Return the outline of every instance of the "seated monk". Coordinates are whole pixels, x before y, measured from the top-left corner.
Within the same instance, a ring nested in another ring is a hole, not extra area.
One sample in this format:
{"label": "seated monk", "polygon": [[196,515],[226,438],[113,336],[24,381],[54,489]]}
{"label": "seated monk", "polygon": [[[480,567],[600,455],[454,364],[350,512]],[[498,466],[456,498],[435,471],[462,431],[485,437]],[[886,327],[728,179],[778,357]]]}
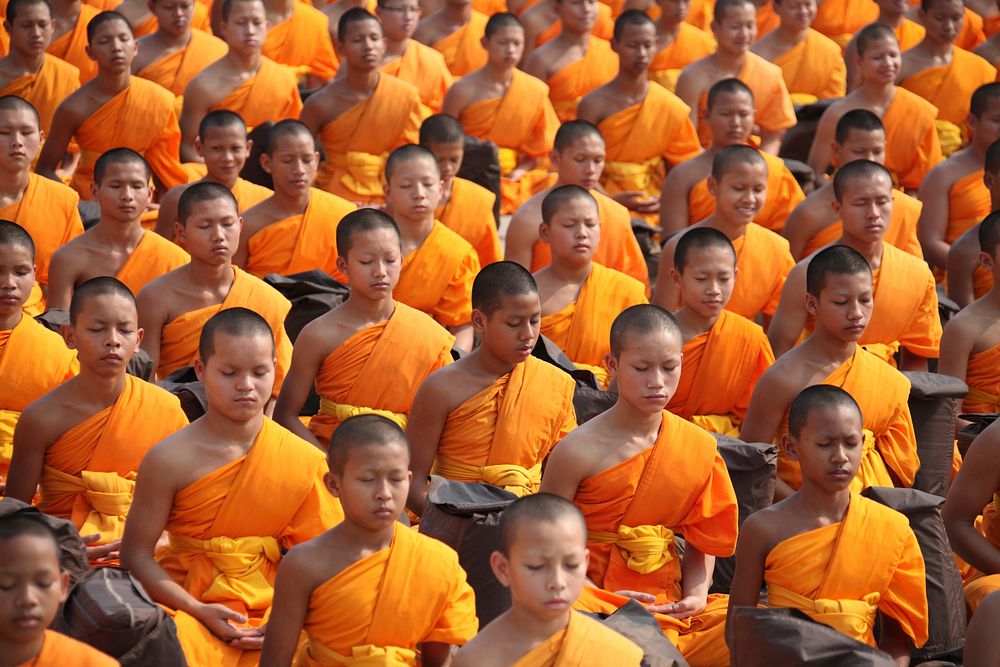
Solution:
{"label": "seated monk", "polygon": [[[924,39],[925,31],[924,27],[906,16],[907,7],[905,3],[895,0],[874,0],[878,8],[878,16],[875,22],[883,24],[893,29],[901,52],[911,49]],[[851,91],[859,86],[862,78],[857,59],[856,36],[844,48],[844,60],[846,65],[847,79],[847,90]]]}
{"label": "seated monk", "polygon": [[816,101],[842,97],[846,91],[846,68],[840,45],[810,27],[816,8],[816,0],[772,0],[771,4],[780,20],[780,25],[761,39],[758,29],[758,41],[752,46],[752,52],[781,68],[785,85],[794,104],[805,105]]}
{"label": "seated monk", "polygon": [[310,4],[293,0],[266,0],[265,4],[268,27],[262,50],[262,55],[293,70],[310,88],[322,85],[335,76],[338,68],[338,59],[329,35],[329,19],[324,13]]}
{"label": "seated monk", "polygon": [[39,489],[38,509],[48,514],[71,521],[88,544],[105,548],[88,552],[89,559],[115,565],[139,465],[148,448],[188,424],[177,397],[158,387],[126,373],[126,366],[139,349],[143,330],[138,327],[135,300],[128,288],[113,277],[98,277],[83,284],[74,292],[69,325],[62,331],[67,346],[76,351],[81,373],[56,387],[25,408],[15,430],[11,474],[4,494],[29,503]]}
{"label": "seated monk", "polygon": [[[711,141],[705,151],[670,170],[663,182],[660,200],[664,202],[687,202],[686,206],[674,205],[661,207],[658,224],[665,233],[677,231],[710,216],[716,208],[716,196],[709,191],[708,182],[713,162],[719,151],[728,146],[751,145],[755,114],[753,93],[741,80],[732,78],[719,81],[710,88],[707,101],[705,120],[711,134]],[[754,221],[759,225],[777,233],[781,232],[790,213],[805,197],[797,181],[785,164],[783,160],[769,153],[761,152],[767,168],[767,197]]]}
{"label": "seated monk", "polygon": [[79,70],[81,83],[86,83],[97,75],[98,67],[97,62],[89,56],[87,49],[89,41],[87,27],[92,19],[102,11],[79,0],[50,0],[54,28],[51,42],[47,49],[48,53],[74,66]]}
{"label": "seated monk", "polygon": [[222,19],[220,36],[229,45],[227,53],[195,76],[185,90],[180,123],[182,132],[181,157],[187,162],[198,161],[193,143],[200,121],[210,110],[227,109],[238,113],[251,129],[269,120],[275,122],[285,119],[298,118],[303,107],[294,71],[262,55],[261,49],[267,30],[267,19],[263,0],[222,0]]}
{"label": "seated monk", "polygon": [[976,47],[972,52],[986,60],[995,66],[1000,62],[1000,37],[996,37],[1000,32],[996,30],[1000,25],[1000,14],[996,14],[988,19],[984,23],[984,27],[989,27],[986,31],[988,39]]}
{"label": "seated monk", "polygon": [[[781,234],[788,240],[793,257],[798,261],[840,238],[843,232],[843,226],[834,207],[835,199],[832,182],[827,182],[813,192],[792,211]],[[833,163],[842,166],[852,161],[862,159],[884,164],[886,152],[886,133],[882,122],[877,115],[865,109],[855,109],[844,114],[837,123],[833,153]],[[892,193],[892,216],[883,239],[897,248],[922,259],[923,255],[917,236],[918,221],[923,205],[921,201],[893,188]]]}
{"label": "seated monk", "polygon": [[[297,654],[296,664],[348,664],[361,656],[375,656],[368,661],[402,665],[417,664],[428,665],[449,665],[452,646],[465,644],[478,630],[474,595],[455,551],[440,541],[417,532],[396,520],[403,512],[413,476],[409,471],[410,455],[405,433],[386,417],[370,414],[351,417],[339,427],[330,442],[327,488],[343,505],[344,522],[316,538],[291,549],[282,561],[276,577],[273,613],[267,629],[261,662],[262,667],[288,665]],[[380,487],[377,511],[372,512],[373,499],[369,481],[372,477]],[[299,641],[304,630],[307,641]]]}
{"label": "seated monk", "polygon": [[445,95],[454,81],[442,54],[438,51],[412,38],[416,30],[420,14],[420,4],[415,0],[382,0],[374,12],[382,25],[386,48],[382,60],[381,71],[417,87],[422,104],[432,113],[440,113]]}
{"label": "seated monk", "polygon": [[[790,497],[750,516],[741,528],[736,553],[736,570],[730,595],[730,609],[758,606],[762,584],[767,584],[767,606],[773,608],[792,607],[856,640],[888,652],[895,664],[908,665],[912,651],[928,640],[928,611],[924,563],[920,547],[905,515],[855,493],[853,479],[864,469],[866,453],[862,411],[849,393],[837,387],[820,384],[803,390],[795,397],[790,410],[788,434],[783,437],[783,449],[802,466],[802,487]],[[866,545],[877,534],[880,548],[873,550]],[[880,632],[877,645],[873,633],[876,622]]]}
{"label": "seated monk", "polygon": [[[947,259],[946,292],[951,299],[962,308],[986,294],[993,286],[991,271],[981,265],[979,258],[982,251],[979,241],[978,224],[971,227],[954,241],[949,248]],[[990,196],[990,213],[1000,210],[1000,139],[987,148],[984,164],[983,182]]]}
{"label": "seated monk", "polygon": [[52,120],[52,133],[48,136],[36,166],[38,173],[60,181],[54,170],[62,163],[71,139],[79,145],[81,154],[70,184],[82,197],[91,197],[96,160],[103,152],[117,148],[127,148],[142,154],[157,182],[166,189],[186,182],[188,178],[178,159],[180,136],[173,95],[157,84],[131,75],[130,69],[136,50],[129,23],[116,12],[102,12],[88,23],[88,48],[98,65],[98,75],[68,97],[57,108]]}
{"label": "seated monk", "polygon": [[[805,308],[815,319],[815,329],[804,342],[780,356],[757,384],[740,435],[745,442],[778,442],[788,430],[788,408],[799,391],[814,384],[828,384],[841,387],[863,406],[865,434],[863,464],[852,489],[857,492],[868,486],[911,486],[920,465],[914,428],[907,401],[910,390],[909,380],[898,371],[864,349],[859,343],[872,316],[874,298],[870,266],[862,255],[847,245],[831,245],[806,261],[806,289]],[[776,500],[786,497],[803,484],[803,472],[796,461],[783,451],[779,453]],[[788,286],[798,286],[798,268]]]}
{"label": "seated monk", "polygon": [[527,55],[557,37],[566,27],[567,22],[577,23],[577,27],[586,25],[589,34],[606,41],[611,39],[614,19],[612,8],[600,0],[536,0],[531,6],[518,16],[525,28],[525,54]]}
{"label": "seated monk", "polygon": [[670,91],[675,93],[677,80],[683,68],[697,60],[711,55],[717,49],[713,36],[686,21],[692,3],[681,0],[656,0],[661,14],[656,21],[657,29],[657,52],[653,57],[649,69],[649,77]]}
{"label": "seated monk", "polygon": [[447,227],[458,234],[474,247],[481,267],[504,259],[494,212],[497,196],[482,186],[457,176],[464,159],[465,136],[461,125],[454,117],[444,114],[436,114],[424,120],[420,127],[419,144],[434,154],[439,166],[444,188],[435,217]]}
{"label": "seated monk", "polygon": [[173,93],[176,97],[182,97],[188,85],[195,76],[214,62],[224,57],[229,49],[226,43],[208,31],[194,28],[192,24],[196,7],[204,6],[195,0],[153,0],[149,3],[150,11],[156,19],[157,30],[138,39],[138,53],[132,64],[132,71],[135,75],[154,82]]}
{"label": "seated monk", "polygon": [[[735,247],[737,272],[732,296],[725,309],[752,320],[762,313],[765,327],[776,310],[786,277],[794,265],[787,242],[777,234],[753,222],[762,209],[768,196],[767,164],[759,150],[750,146],[737,145],[723,148],[715,155],[708,183],[709,192],[716,198],[715,212],[686,229],[705,227],[715,229],[726,235]],[[685,230],[670,238],[662,249],[652,302],[664,308],[676,309],[682,305],[680,291],[670,278],[674,265],[674,254],[677,241],[685,235]]]}
{"label": "seated monk", "polygon": [[178,201],[187,188],[196,183],[218,183],[230,189],[235,198],[240,212],[250,209],[273,195],[271,190],[239,177],[253,146],[253,142],[247,138],[247,128],[242,118],[233,111],[219,109],[208,113],[200,122],[198,135],[195,139],[195,149],[204,160],[206,173],[200,180],[179,186],[170,190],[161,198],[156,221],[155,231],[171,241],[176,237],[174,225],[178,219]]}
{"label": "seated monk", "polygon": [[[297,338],[291,369],[275,408],[275,420],[304,439],[328,450],[331,435],[341,422],[354,415],[372,413],[387,417],[404,428],[417,389],[430,373],[451,362],[451,351],[455,338],[429,316],[393,299],[393,291],[398,283],[402,261],[399,230],[392,218],[380,211],[366,208],[347,214],[338,227],[338,267],[347,277],[351,291],[344,303],[306,325]],[[298,417],[314,384],[320,399],[319,413],[311,417],[307,428]]]}
{"label": "seated monk", "polygon": [[[757,381],[775,360],[766,336],[758,324],[724,309],[732,295],[736,274],[736,253],[732,243],[721,231],[708,228],[692,229],[680,239],[675,250],[675,266],[671,276],[678,288],[684,304],[674,315],[681,330],[684,361],[677,389],[667,406],[671,412],[712,432],[737,437]],[[725,367],[725,382],[720,382],[719,371]]]}
{"label": "seated monk", "polygon": [[[476,278],[472,297],[474,326],[482,341],[478,349],[430,375],[417,392],[407,426],[412,455],[411,470],[415,479],[425,480],[429,472],[456,481],[494,484],[520,496],[538,492],[542,465],[553,446],[577,426],[573,405],[574,381],[565,372],[530,355],[539,336],[540,302],[534,279],[522,266],[504,261],[485,267]],[[427,485],[422,483],[411,486],[407,507],[420,516],[427,504]]]}
{"label": "seated monk", "polygon": [[[109,8],[122,14],[133,28],[134,35],[137,39],[157,32],[160,24],[159,15],[152,9],[150,0],[123,0],[118,4]],[[190,25],[197,30],[211,34],[211,25],[208,6],[198,0],[177,0],[186,11],[191,11],[191,18]],[[167,20],[171,20],[168,15]]]}
{"label": "seated monk", "polygon": [[[842,236],[833,243],[846,246],[860,253],[866,260],[873,275],[874,310],[868,327],[861,333],[858,344],[892,364],[898,351],[900,369],[922,371],[927,370],[927,359],[938,358],[941,329],[934,278],[924,261],[885,242],[884,234],[892,218],[893,198],[891,176],[883,165],[866,160],[855,160],[841,167],[834,179],[835,211],[842,219]],[[810,314],[806,303],[809,256],[796,265],[789,275],[768,334],[775,354],[779,357],[792,348],[810,326]]]}
{"label": "seated monk", "polygon": [[342,74],[311,96],[304,106],[300,118],[323,145],[325,156],[316,180],[316,187],[359,205],[382,205],[385,201],[380,180],[388,153],[402,145],[416,142],[425,112],[416,87],[380,71],[385,42],[379,20],[364,9],[353,8],[340,17],[338,32]]}
{"label": "seated monk", "polygon": [[456,82],[446,95],[442,111],[457,118],[462,124],[466,133],[477,138],[493,141],[498,147],[501,173],[501,214],[512,214],[516,208],[545,186],[548,174],[541,164],[543,157],[551,150],[558,119],[548,98],[548,85],[516,68],[523,43],[523,29],[513,14],[499,13],[490,18],[484,39],[489,55],[487,64]]}
{"label": "seated monk", "polygon": [[482,41],[489,17],[473,9],[471,0],[445,0],[444,5],[421,20],[413,36],[415,40],[433,48],[441,53],[449,70],[454,77],[462,77],[485,65],[488,57]]}
{"label": "seated monk", "polygon": [[271,273],[288,275],[316,269],[323,270],[338,280],[343,278],[336,267],[336,228],[341,218],[356,208],[353,204],[336,196],[312,187],[319,161],[319,155],[312,133],[302,122],[286,119],[275,124],[270,130],[267,149],[261,156],[261,167],[272,176],[274,194],[243,213],[243,226],[233,263],[259,278]]}
{"label": "seated monk", "polygon": [[647,264],[632,228],[631,218],[627,209],[597,189],[605,160],[605,142],[599,130],[588,121],[577,120],[562,124],[556,134],[550,160],[556,171],[556,179],[552,186],[538,193],[517,209],[507,230],[505,258],[536,272],[550,264],[552,255],[549,245],[542,240],[540,230],[542,223],[542,202],[553,189],[566,185],[579,186],[588,190],[597,203],[601,232],[593,258],[594,262],[642,281],[648,292],[649,276]]}
{"label": "seated monk", "polygon": [[[500,583],[510,590],[512,608],[492,621],[471,641],[456,653],[452,662],[453,667],[507,667],[511,665],[580,664],[612,664],[624,667],[637,667],[642,663],[643,651],[629,640],[572,607],[586,584],[588,557],[586,523],[580,510],[567,500],[551,494],[537,494],[519,499],[503,510],[500,523],[500,546],[490,557],[491,568]],[[543,577],[531,578],[518,576],[522,568],[533,569],[538,562],[548,569],[565,571],[558,590],[552,591]],[[536,600],[553,600],[543,607]]]}
{"label": "seated monk", "polygon": [[[541,489],[573,501],[586,517],[590,557],[586,576],[598,589],[586,588],[575,609],[608,614],[635,598],[652,613],[666,636],[692,665],[719,666],[728,664],[729,657],[723,637],[726,595],[708,595],[716,558],[731,556],[736,543],[738,514],[735,492],[714,438],[704,430],[665,410],[678,384],[682,368],[682,334],[670,313],[652,305],[635,305],[616,317],[611,329],[609,365],[617,380],[618,396],[615,405],[569,434],[554,450],[547,465]],[[683,556],[676,551],[675,534],[684,534]]]}
{"label": "seated monk", "polygon": [[[963,19],[957,24],[958,34],[954,42],[955,46],[971,52],[975,50],[986,41],[985,23],[983,17],[971,8],[968,2],[963,9]],[[910,17],[917,22],[924,20],[919,13],[921,0],[909,0],[911,6],[909,12]]]}
{"label": "seated monk", "polygon": [[601,386],[607,387],[610,380],[605,362],[609,350],[607,341],[612,320],[627,307],[647,302],[644,284],[627,275],[594,262],[593,257],[602,235],[597,203],[587,190],[577,185],[564,185],[555,188],[546,195],[541,205],[542,223],[540,227],[541,240],[550,246],[552,262],[534,274],[542,306],[541,333],[559,346],[578,367],[592,371]]}
{"label": "seated monk", "polygon": [[607,157],[601,183],[605,191],[630,210],[631,214],[652,224],[656,222],[660,208],[659,196],[666,170],[698,155],[701,151],[696,130],[688,116],[689,109],[673,94],[650,82],[648,76],[649,52],[656,48],[655,24],[647,15],[637,10],[628,10],[616,20],[613,47],[618,55],[619,67],[617,77],[584,97],[578,110],[579,117],[595,124],[607,142]]}
{"label": "seated monk", "polygon": [[810,148],[808,159],[809,165],[819,174],[825,174],[830,166],[837,122],[845,113],[854,109],[867,109],[880,117],[886,129],[887,144],[885,165],[893,175],[893,181],[909,194],[915,193],[930,170],[942,159],[941,148],[935,124],[937,109],[919,96],[894,84],[900,68],[899,46],[892,29],[880,23],[872,23],[859,32],[855,42],[858,55],[855,59],[862,76],[862,83],[844,97],[828,106],[821,117]]}
{"label": "seated monk", "polygon": [[[320,11],[326,15],[331,43],[336,44],[338,40],[337,35],[337,24],[341,16],[350,9],[356,7],[365,9],[371,13],[375,12],[377,8],[377,0],[334,0],[320,7]],[[419,20],[419,11],[417,17]]]}
{"label": "seated monk", "polygon": [[796,124],[796,116],[780,69],[749,50],[756,34],[755,4],[750,0],[718,0],[715,5],[712,32],[719,46],[715,52],[685,67],[677,82],[677,95],[690,108],[691,118],[698,128],[702,145],[707,146],[710,140],[704,121],[708,90],[718,81],[728,78],[738,78],[750,88],[753,94],[755,110],[755,125],[759,127],[760,147],[766,152],[777,155],[783,136],[788,129]]}
{"label": "seated monk", "polygon": [[[339,504],[324,487],[327,467],[322,452],[264,416],[264,409],[272,394],[275,348],[270,329],[263,317],[241,307],[221,311],[208,320],[201,333],[196,371],[206,388],[206,414],[152,448],[140,464],[132,511],[121,546],[122,563],[156,602],[172,610],[180,643],[190,667],[232,667],[257,663],[272,600],[275,574],[283,553],[295,545],[318,536],[344,518]],[[166,544],[156,548],[166,530]]]}
{"label": "seated monk", "polygon": [[157,234],[142,227],[140,216],[150,200],[150,169],[141,156],[130,149],[118,148],[103,154],[95,164],[91,192],[100,205],[100,218],[97,224],[59,248],[52,256],[47,297],[49,309],[68,309],[74,289],[84,282],[98,276],[115,276],[134,294],[155,278],[189,262],[189,255],[176,245]]}

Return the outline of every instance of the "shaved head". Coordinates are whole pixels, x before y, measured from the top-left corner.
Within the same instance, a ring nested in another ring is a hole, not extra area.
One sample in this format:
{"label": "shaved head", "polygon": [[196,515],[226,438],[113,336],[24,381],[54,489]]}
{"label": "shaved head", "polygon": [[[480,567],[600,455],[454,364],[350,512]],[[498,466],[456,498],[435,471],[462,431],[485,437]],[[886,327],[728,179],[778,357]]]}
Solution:
{"label": "shaved head", "polygon": [[848,246],[842,245],[835,245],[823,249],[810,259],[807,269],[806,288],[807,293],[817,298],[826,286],[831,276],[849,276],[865,274],[871,277],[872,273],[871,268],[864,256]]}
{"label": "shaved head", "polygon": [[793,401],[789,410],[788,429],[789,434],[796,438],[800,437],[801,432],[813,411],[835,407],[846,407],[857,414],[859,421],[862,421],[862,413],[855,399],[846,391],[836,386],[825,384],[818,384],[806,388],[799,393]]}
{"label": "shaved head", "polygon": [[400,445],[409,457],[409,448],[406,436],[399,425],[385,417],[374,414],[361,414],[349,418],[338,425],[329,442],[328,463],[331,472],[336,475],[343,474],[348,457],[352,452],[365,447],[393,444]]}
{"label": "shaved head", "polygon": [[548,493],[538,493],[520,498],[504,509],[500,522],[500,552],[509,557],[512,546],[516,543],[519,529],[525,525],[536,525],[540,523],[554,523],[564,520],[568,520],[578,524],[581,530],[581,537],[584,542],[587,531],[586,522],[582,513],[573,503],[559,496]]}
{"label": "shaved head", "polygon": [[499,261],[482,268],[474,280],[471,297],[472,307],[488,317],[503,307],[503,298],[508,297],[514,297],[533,294],[538,295],[537,284],[529,271],[517,263],[509,261]]}
{"label": "shaved head", "polygon": [[75,288],[72,295],[69,312],[70,324],[75,325],[78,318],[88,301],[96,297],[108,295],[118,295],[130,302],[134,310],[136,306],[135,297],[126,285],[114,277],[106,276],[101,276],[90,279]]}
{"label": "shaved head", "polygon": [[275,345],[273,332],[267,321],[260,315],[255,312],[245,308],[237,307],[222,310],[210,318],[203,327],[199,342],[199,353],[202,363],[207,364],[208,360],[215,354],[217,335],[221,333],[234,337],[265,337],[270,341],[273,350]]}
{"label": "shaved head", "polygon": [[612,355],[617,358],[633,338],[664,332],[680,340],[681,332],[676,320],[670,313],[658,306],[651,304],[642,304],[632,306],[626,309],[616,317],[612,325],[610,335],[610,346]]}

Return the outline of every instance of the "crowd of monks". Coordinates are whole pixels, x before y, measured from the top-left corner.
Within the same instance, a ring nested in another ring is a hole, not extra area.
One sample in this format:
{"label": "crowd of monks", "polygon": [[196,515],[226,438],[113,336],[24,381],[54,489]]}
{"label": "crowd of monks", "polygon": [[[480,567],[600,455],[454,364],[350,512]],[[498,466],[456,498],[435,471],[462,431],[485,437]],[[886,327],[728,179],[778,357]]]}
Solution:
{"label": "crowd of monks", "polygon": [[[597,621],[637,601],[691,666],[729,665],[733,615],[759,605],[793,608],[904,665],[928,640],[930,610],[922,546],[903,515],[860,494],[868,487],[913,488],[922,464],[906,371],[940,373],[967,383],[962,415],[1000,413],[1000,2],[964,0],[316,0],[0,0],[0,493],[76,525],[93,568],[123,567],[168,614],[191,667],[320,665],[639,665],[644,649]],[[1000,507],[1000,423],[993,423],[960,455],[956,440],[942,516],[970,618],[965,665],[1000,667]],[[118,661],[47,627],[70,592],[51,529],[21,513],[0,518],[0,664],[108,666]],[[489,566],[511,598],[510,609],[482,624],[465,560],[421,528],[440,479],[509,492]],[[744,518],[718,442],[779,444],[773,504]],[[297,330],[285,329],[293,304],[272,285],[318,271],[347,287],[344,301]],[[193,373],[203,401],[193,422],[169,387]],[[737,556],[729,594],[710,593],[717,559]],[[605,400],[598,415],[578,413],[583,388]]]}

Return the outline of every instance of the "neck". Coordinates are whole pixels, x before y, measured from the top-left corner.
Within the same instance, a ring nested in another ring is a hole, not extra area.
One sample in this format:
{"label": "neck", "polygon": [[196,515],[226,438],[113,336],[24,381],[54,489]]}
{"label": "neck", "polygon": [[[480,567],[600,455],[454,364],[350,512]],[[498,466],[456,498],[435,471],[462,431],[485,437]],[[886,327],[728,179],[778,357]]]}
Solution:
{"label": "neck", "polygon": [[391,211],[386,211],[396,219],[400,234],[401,240],[405,241],[404,246],[413,243],[419,246],[423,243],[433,230],[435,221],[433,210],[426,218],[418,220],[408,220],[394,215]]}
{"label": "neck", "polygon": [[563,28],[556,38],[562,46],[581,46],[585,48],[589,45],[590,32],[578,32],[568,29],[564,24]]}
{"label": "neck", "polygon": [[0,170],[0,196],[1,196],[19,201],[26,189],[30,176],[30,169],[23,169],[14,171]]}
{"label": "neck", "polygon": [[535,640],[541,642],[567,627],[569,622],[572,611],[568,611],[549,619],[542,619],[526,613],[515,604],[511,607],[507,617],[509,624],[514,631],[513,636]]}
{"label": "neck", "polygon": [[576,264],[563,261],[553,255],[552,261],[549,267],[550,274],[554,276],[557,280],[563,283],[572,283],[581,284],[587,280],[592,271],[592,263],[590,260]]}
{"label": "neck", "polygon": [[383,62],[391,56],[394,57],[402,57],[407,49],[409,42],[408,36],[398,40],[386,37],[386,51]]}
{"label": "neck", "polygon": [[307,190],[303,193],[295,192],[289,192],[276,189],[273,196],[274,203],[280,210],[299,214],[304,213],[309,204],[311,193],[311,189]]}
{"label": "neck", "polygon": [[648,69],[643,69],[639,71],[631,71],[620,68],[614,84],[615,88],[633,95],[644,94],[648,89],[649,82],[648,77]]}
{"label": "neck", "polygon": [[79,15],[81,10],[82,0],[53,0],[51,4],[53,17],[74,18]]}
{"label": "neck", "polygon": [[38,637],[27,641],[12,641],[0,640],[0,654],[5,656],[5,662],[9,660],[11,665],[30,664],[34,664],[43,648],[44,642],[44,634],[40,631]]}
{"label": "neck", "polygon": [[877,22],[895,29],[899,27],[902,23],[904,18],[904,13],[894,14],[888,14],[881,10]]}
{"label": "neck", "polygon": [[19,307],[8,314],[0,315],[0,331],[9,331],[16,327],[19,324],[23,317],[23,312]]}
{"label": "neck", "polygon": [[724,51],[719,48],[712,57],[717,65],[722,68],[728,70],[739,70],[743,67],[746,57],[746,51]]}
{"label": "neck", "polygon": [[621,431],[638,435],[642,434],[648,439],[654,439],[658,436],[664,414],[660,411],[653,413],[638,410],[620,398],[608,411],[610,418],[618,427]]}
{"label": "neck", "polygon": [[349,88],[359,91],[363,91],[370,94],[378,84],[380,76],[380,71],[378,68],[370,69],[364,69],[347,66],[345,79]]}
{"label": "neck", "polygon": [[239,180],[239,172],[242,171],[243,165],[241,165],[235,176],[229,179],[225,179],[218,178],[209,172],[206,175],[202,180],[202,182],[212,182],[223,185],[231,190],[235,187]]}
{"label": "neck", "polygon": [[229,47],[226,58],[240,70],[250,72],[255,72],[259,69],[261,60],[261,53],[259,50],[249,51],[239,51]]}
{"label": "neck", "polygon": [[873,270],[879,267],[883,249],[883,241],[881,238],[877,241],[870,242],[862,240],[843,234],[838,243],[848,246],[864,256]]}
{"label": "neck", "polygon": [[450,23],[461,23],[466,24],[471,20],[472,8],[471,3],[458,6],[453,4],[446,4],[441,11],[444,18]]}
{"label": "neck", "polygon": [[851,499],[851,491],[847,489],[831,493],[805,480],[797,493],[804,508],[808,508],[808,514],[823,517],[833,522],[841,521],[847,513]]}
{"label": "neck", "polygon": [[182,47],[188,45],[191,39],[191,31],[190,27],[178,33],[169,33],[164,31],[161,26],[154,35],[162,46],[171,47]]}
{"label": "neck", "polygon": [[683,330],[701,333],[709,330],[719,318],[721,313],[710,316],[703,316],[686,305],[679,309],[674,315]]}
{"label": "neck", "polygon": [[234,420],[214,409],[209,405],[206,414],[201,418],[209,435],[215,435],[213,439],[219,443],[228,443],[239,442],[249,447],[256,439],[263,425],[263,409],[249,420],[243,421]]}
{"label": "neck", "polygon": [[865,96],[871,99],[882,101],[890,99],[894,94],[896,87],[894,81],[884,83],[866,80],[862,84],[860,89]]}
{"label": "neck", "polygon": [[797,44],[803,41],[807,38],[809,28],[799,28],[798,26],[786,25],[782,22],[776,31],[781,40],[793,44]]}
{"label": "neck", "polygon": [[748,223],[736,222],[731,221],[719,216],[717,212],[705,219],[704,225],[718,230],[724,233],[731,241],[744,235],[745,234]]}
{"label": "neck", "polygon": [[106,93],[116,94],[126,89],[130,85],[131,73],[127,68],[120,72],[105,72],[99,71],[94,80],[95,85],[101,90]]}
{"label": "neck", "polygon": [[117,221],[102,219],[91,232],[106,245],[112,247],[128,245],[141,239],[145,232],[138,218],[124,223]]}
{"label": "neck", "polygon": [[234,272],[230,261],[216,265],[196,260],[192,258],[192,260],[188,265],[188,276],[193,284],[198,286],[215,287],[232,282],[234,278]]}
{"label": "neck", "polygon": [[467,356],[471,363],[478,367],[486,374],[498,378],[512,372],[516,364],[497,358],[481,346]]}
{"label": "neck", "polygon": [[286,19],[292,15],[294,7],[293,3],[297,0],[266,0],[266,5],[268,13]]}
{"label": "neck", "polygon": [[378,530],[367,529],[349,520],[345,520],[337,527],[337,531],[344,537],[346,542],[361,548],[362,552],[374,553],[390,547],[394,536],[396,521],[383,528]]}
{"label": "neck", "polygon": [[17,70],[36,72],[40,70],[44,63],[46,52],[44,51],[37,53],[24,53],[20,51],[11,50],[7,57],[15,66]]}
{"label": "neck", "polygon": [[81,384],[85,385],[87,397],[103,405],[111,405],[116,401],[123,391],[126,383],[126,372],[114,375],[101,375],[94,372],[82,364],[78,377]]}
{"label": "neck", "polygon": [[668,36],[675,39],[678,34],[680,29],[680,22],[669,22],[661,16],[657,23],[657,32],[661,37]]}
{"label": "neck", "polygon": [[504,65],[498,65],[488,61],[482,68],[482,72],[490,79],[508,86],[513,76],[513,69]]}
{"label": "neck", "polygon": [[942,42],[925,38],[921,46],[926,53],[939,57],[946,57],[952,53],[953,45],[951,42]]}
{"label": "neck", "polygon": [[368,321],[378,322],[388,320],[394,312],[395,302],[391,294],[379,299],[370,299],[359,295],[352,290],[342,307],[345,311],[359,316],[359,318]]}
{"label": "neck", "polygon": [[857,348],[857,343],[853,341],[845,341],[832,335],[828,331],[822,330],[817,328],[810,337],[807,342],[825,358],[832,362],[842,363],[854,355]]}

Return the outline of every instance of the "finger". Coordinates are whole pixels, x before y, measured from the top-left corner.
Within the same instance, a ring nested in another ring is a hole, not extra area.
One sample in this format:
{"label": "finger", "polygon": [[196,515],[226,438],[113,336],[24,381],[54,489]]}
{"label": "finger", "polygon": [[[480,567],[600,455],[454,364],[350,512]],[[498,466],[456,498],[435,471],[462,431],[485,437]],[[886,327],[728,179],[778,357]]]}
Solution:
{"label": "finger", "polygon": [[86,544],[89,544],[98,541],[100,538],[100,533],[96,533],[94,534],[90,534],[85,536],[81,536],[82,541]]}
{"label": "finger", "polygon": [[245,636],[233,641],[232,645],[245,650],[261,650],[263,645],[264,638],[261,636],[255,636],[247,637]]}

